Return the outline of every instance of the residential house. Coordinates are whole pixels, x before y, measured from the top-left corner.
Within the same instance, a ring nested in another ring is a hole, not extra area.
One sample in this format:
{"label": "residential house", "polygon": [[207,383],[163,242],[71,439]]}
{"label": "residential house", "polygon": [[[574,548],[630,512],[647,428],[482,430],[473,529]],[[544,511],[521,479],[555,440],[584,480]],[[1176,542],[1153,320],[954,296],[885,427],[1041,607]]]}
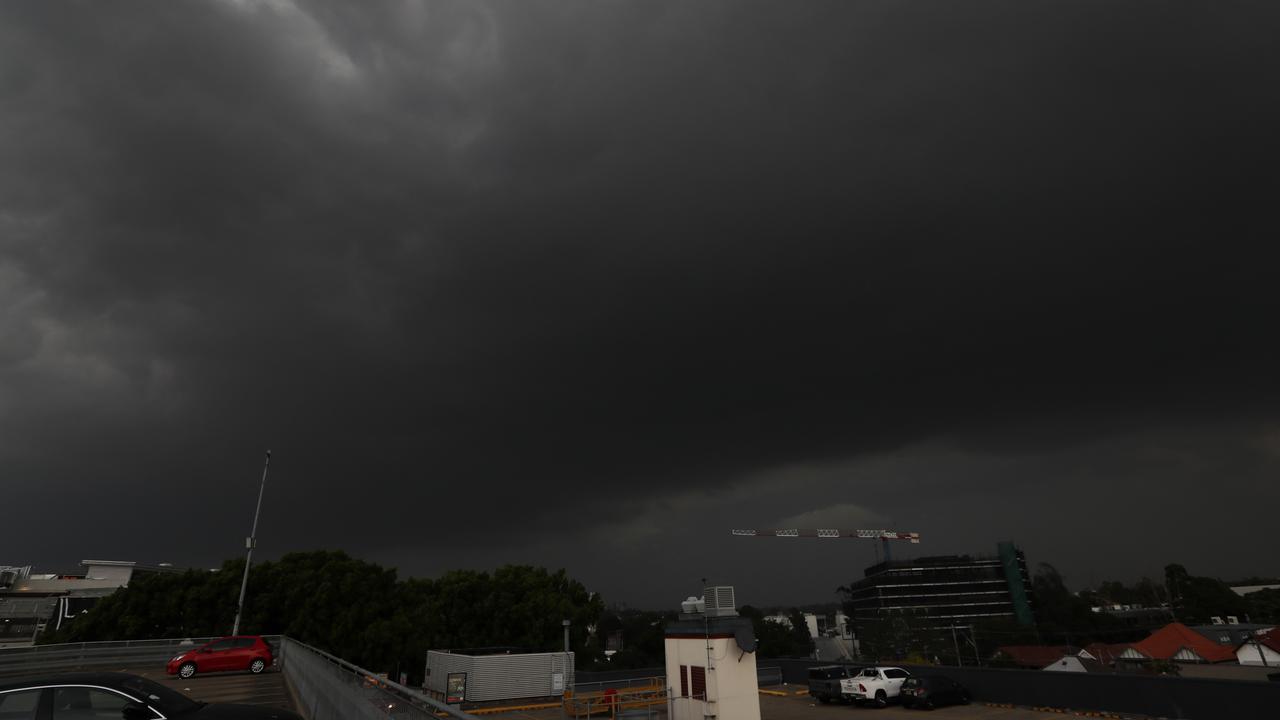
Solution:
{"label": "residential house", "polygon": [[1235,655],[1238,663],[1242,665],[1260,665],[1276,668],[1280,673],[1280,629],[1273,629],[1257,634],[1241,643],[1235,650]]}

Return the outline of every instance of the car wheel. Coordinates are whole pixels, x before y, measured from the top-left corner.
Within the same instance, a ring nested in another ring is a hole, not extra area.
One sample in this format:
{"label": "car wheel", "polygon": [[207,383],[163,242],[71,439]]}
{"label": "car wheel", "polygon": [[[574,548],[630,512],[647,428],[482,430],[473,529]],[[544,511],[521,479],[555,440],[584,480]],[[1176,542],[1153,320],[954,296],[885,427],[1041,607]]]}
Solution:
{"label": "car wheel", "polygon": [[249,671],[254,674],[258,674],[264,671],[266,666],[265,661],[259,658],[253,660],[249,667]]}
{"label": "car wheel", "polygon": [[181,678],[188,679],[195,675],[197,671],[196,663],[188,662],[179,667],[178,674]]}
{"label": "car wheel", "polygon": [[875,703],[876,707],[881,708],[887,707],[888,702],[886,693],[882,690],[876,691],[875,699]]}

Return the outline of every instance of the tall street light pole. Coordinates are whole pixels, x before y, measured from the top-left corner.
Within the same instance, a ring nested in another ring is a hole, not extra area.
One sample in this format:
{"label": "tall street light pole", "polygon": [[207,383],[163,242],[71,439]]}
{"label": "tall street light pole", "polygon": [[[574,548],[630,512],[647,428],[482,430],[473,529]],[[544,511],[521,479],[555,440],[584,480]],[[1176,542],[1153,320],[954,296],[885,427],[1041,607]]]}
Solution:
{"label": "tall street light pole", "polygon": [[256,545],[256,533],[271,456],[271,450],[267,450],[263,469],[259,494],[250,536],[246,540],[246,560],[233,629],[231,635],[238,635],[242,616],[253,550]]}

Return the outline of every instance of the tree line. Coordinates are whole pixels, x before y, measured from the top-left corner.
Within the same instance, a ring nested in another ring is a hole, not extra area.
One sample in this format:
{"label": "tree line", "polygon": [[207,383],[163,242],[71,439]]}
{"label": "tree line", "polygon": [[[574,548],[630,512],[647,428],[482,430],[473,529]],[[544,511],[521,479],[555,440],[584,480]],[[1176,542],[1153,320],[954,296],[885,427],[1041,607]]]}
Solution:
{"label": "tree line", "polygon": [[[427,650],[504,646],[545,652],[563,649],[563,619],[570,619],[571,644],[579,669],[621,669],[658,667],[664,663],[664,631],[677,613],[606,607],[602,598],[562,571],[510,564],[490,572],[455,570],[434,578],[398,578],[396,571],[333,550],[285,554],[280,560],[257,563],[250,570],[241,632],[246,634],[287,635],[371,670],[420,677]],[[245,561],[238,559],[225,562],[216,572],[193,570],[180,573],[139,574],[124,588],[98,602],[92,609],[39,639],[43,643],[220,636],[231,632]],[[741,613],[753,621],[762,657],[808,656],[811,646],[801,613],[791,608],[792,628],[764,620],[764,612],[745,605]],[[616,652],[605,654],[613,637]]]}
{"label": "tree line", "polygon": [[[541,651],[563,649],[563,619],[571,620],[571,647],[588,660],[603,654],[587,630],[598,621],[604,608],[601,598],[562,571],[513,564],[488,572],[453,570],[433,579],[398,579],[396,571],[331,550],[288,554],[277,561],[255,564],[250,571],[241,633],[249,634],[284,634],[374,671],[421,673],[428,649],[514,646]],[[40,638],[42,643],[213,636],[228,635],[233,624],[244,560],[230,560],[218,570],[141,575],[59,630]]]}

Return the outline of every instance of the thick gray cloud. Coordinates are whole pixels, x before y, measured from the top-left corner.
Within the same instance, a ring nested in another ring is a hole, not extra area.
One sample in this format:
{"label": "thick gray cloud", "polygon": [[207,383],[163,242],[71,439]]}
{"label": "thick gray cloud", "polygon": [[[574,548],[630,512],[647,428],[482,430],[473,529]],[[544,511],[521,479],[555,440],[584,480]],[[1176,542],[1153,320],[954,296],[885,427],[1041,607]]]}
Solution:
{"label": "thick gray cloud", "polygon": [[333,546],[416,573],[521,560],[568,568],[612,598],[656,606],[683,597],[703,575],[743,585],[752,602],[824,600],[872,557],[874,547],[744,544],[724,534],[731,525],[878,523],[926,533],[920,551],[985,551],[1010,536],[1078,583],[1154,572],[1170,560],[1216,575],[1280,572],[1275,560],[1252,551],[1278,494],[1275,174],[1280,104],[1275,88],[1277,11],[1267,4],[945,2],[719,3],[386,2],[372,5],[238,1],[176,4],[4,3],[0,9],[0,470],[11,509],[0,528],[1,561],[66,564],[91,555],[209,564],[235,554],[248,525],[262,448],[276,451],[261,542],[265,554]]}

